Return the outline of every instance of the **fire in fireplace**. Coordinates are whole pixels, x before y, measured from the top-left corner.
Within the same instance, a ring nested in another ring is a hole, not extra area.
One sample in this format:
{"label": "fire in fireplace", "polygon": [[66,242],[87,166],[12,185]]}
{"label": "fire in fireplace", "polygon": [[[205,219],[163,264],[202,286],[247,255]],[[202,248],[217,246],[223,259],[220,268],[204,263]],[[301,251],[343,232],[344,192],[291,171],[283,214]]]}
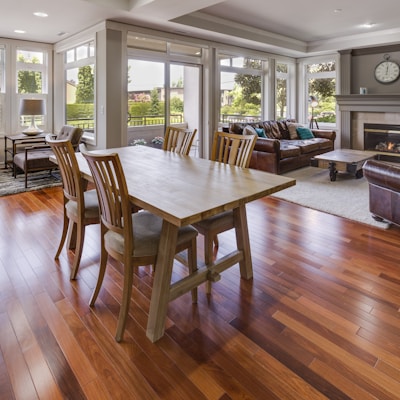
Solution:
{"label": "fire in fireplace", "polygon": [[400,153],[400,125],[378,124],[364,124],[364,150],[373,150],[382,152],[395,153]]}

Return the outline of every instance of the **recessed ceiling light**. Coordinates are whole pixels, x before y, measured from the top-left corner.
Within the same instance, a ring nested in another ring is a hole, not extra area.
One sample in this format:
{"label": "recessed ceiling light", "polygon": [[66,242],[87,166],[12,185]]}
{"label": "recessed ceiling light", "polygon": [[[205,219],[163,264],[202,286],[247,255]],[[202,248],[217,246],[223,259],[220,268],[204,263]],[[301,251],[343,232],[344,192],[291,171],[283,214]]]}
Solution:
{"label": "recessed ceiling light", "polygon": [[362,25],[362,27],[367,28],[371,28],[377,24],[370,22],[372,23],[366,23]]}
{"label": "recessed ceiling light", "polygon": [[14,30],[15,33],[22,34],[23,34],[27,32],[23,30],[19,30],[18,29]]}
{"label": "recessed ceiling light", "polygon": [[44,17],[42,18],[48,17],[48,14],[44,12],[34,12],[33,14],[38,17]]}
{"label": "recessed ceiling light", "polygon": [[340,8],[338,8],[334,10],[334,13],[338,13],[342,12],[342,9]]}
{"label": "recessed ceiling light", "polygon": [[63,36],[67,34],[67,32],[61,31],[62,32],[58,32],[57,35],[59,36]]}

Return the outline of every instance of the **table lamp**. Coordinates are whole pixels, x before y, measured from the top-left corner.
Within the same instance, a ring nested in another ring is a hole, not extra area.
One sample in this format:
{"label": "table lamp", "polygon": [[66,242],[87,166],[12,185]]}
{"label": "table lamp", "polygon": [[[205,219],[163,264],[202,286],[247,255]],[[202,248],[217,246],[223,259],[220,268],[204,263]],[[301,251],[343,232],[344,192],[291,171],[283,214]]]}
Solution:
{"label": "table lamp", "polygon": [[44,131],[40,129],[36,126],[35,120],[35,116],[41,116],[46,114],[46,105],[45,100],[41,99],[21,99],[20,108],[20,115],[31,116],[31,123],[30,127],[24,130],[23,133],[27,135],[36,135]]}

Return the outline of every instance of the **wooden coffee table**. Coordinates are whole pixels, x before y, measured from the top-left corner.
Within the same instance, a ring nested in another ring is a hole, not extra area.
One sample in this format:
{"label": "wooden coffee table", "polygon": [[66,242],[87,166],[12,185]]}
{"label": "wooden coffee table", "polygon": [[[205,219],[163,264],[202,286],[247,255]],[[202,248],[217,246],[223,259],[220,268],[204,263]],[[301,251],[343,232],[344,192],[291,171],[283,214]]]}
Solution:
{"label": "wooden coffee table", "polygon": [[329,168],[330,181],[335,181],[338,172],[344,172],[354,174],[357,179],[361,178],[363,176],[363,172],[362,168],[365,162],[369,159],[375,158],[377,153],[370,151],[364,151],[348,149],[339,149],[315,156],[311,165],[321,168]]}

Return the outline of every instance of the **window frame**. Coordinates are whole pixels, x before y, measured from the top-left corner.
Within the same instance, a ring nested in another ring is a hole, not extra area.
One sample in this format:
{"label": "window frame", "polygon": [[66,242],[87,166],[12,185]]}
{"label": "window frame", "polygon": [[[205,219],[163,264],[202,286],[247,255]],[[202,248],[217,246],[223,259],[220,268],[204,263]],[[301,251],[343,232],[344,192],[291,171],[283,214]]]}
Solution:
{"label": "window frame", "polygon": [[[63,120],[65,124],[68,124],[67,117],[67,82],[68,84],[67,73],[68,70],[77,69],[87,66],[93,67],[92,68],[94,78],[93,87],[94,92],[93,103],[93,129],[83,128],[83,133],[82,140],[87,142],[96,143],[96,124],[97,126],[96,104],[96,42],[94,38],[89,38],[86,40],[78,43],[64,49],[61,53],[63,61]],[[83,57],[79,56],[79,50],[85,46],[87,46],[87,56]],[[71,51],[73,51],[74,57],[73,61],[68,61],[68,56]]]}

